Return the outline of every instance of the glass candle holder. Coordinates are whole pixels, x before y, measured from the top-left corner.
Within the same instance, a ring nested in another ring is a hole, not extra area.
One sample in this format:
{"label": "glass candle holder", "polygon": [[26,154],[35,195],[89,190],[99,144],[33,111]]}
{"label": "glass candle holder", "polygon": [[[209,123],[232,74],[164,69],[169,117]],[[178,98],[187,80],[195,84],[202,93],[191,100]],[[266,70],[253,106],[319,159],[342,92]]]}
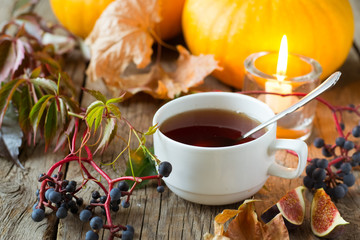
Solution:
{"label": "glass candle holder", "polygon": [[[246,58],[244,63],[245,67],[245,73],[243,91],[254,91],[258,92],[255,97],[269,105],[276,114],[298,101],[303,96],[284,96],[272,94],[266,94],[262,92],[269,92],[281,94],[304,93],[308,93],[318,86],[320,82],[319,78],[322,72],[322,69],[319,63],[313,59],[304,56],[293,54],[288,54],[288,61],[286,75],[280,77],[276,74],[278,54],[277,52],[261,52],[253,54]],[[298,138],[304,140],[310,136],[312,128],[316,107],[317,101],[313,100],[301,108],[278,121],[277,138]]]}

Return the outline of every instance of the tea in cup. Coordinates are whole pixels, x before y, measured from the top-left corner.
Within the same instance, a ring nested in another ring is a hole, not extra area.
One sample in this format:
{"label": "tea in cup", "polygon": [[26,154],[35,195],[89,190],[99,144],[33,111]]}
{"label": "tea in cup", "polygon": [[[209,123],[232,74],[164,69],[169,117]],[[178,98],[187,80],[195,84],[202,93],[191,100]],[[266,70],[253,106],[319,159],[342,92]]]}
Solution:
{"label": "tea in cup", "polygon": [[[172,173],[164,180],[169,189],[179,196],[189,201],[207,205],[223,205],[238,202],[252,196],[261,189],[270,175],[291,179],[300,176],[306,166],[307,156],[307,145],[302,140],[292,139],[276,139],[276,123],[271,125],[247,138],[240,137],[252,128],[274,116],[273,112],[265,103],[252,97],[237,93],[219,92],[208,92],[184,96],[171,101],[162,106],[154,115],[153,124],[158,124],[159,130],[154,135],[154,147],[155,155],[162,161],[169,161],[172,165]],[[296,168],[289,168],[278,164],[275,160],[275,152],[281,149],[293,150],[298,156],[298,163]]]}

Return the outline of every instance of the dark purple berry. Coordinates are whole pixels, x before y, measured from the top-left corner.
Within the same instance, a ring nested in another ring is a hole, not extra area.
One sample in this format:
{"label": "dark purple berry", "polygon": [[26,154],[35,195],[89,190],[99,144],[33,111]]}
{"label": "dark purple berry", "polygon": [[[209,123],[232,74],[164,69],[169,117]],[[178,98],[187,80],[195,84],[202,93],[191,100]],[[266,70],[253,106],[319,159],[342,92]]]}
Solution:
{"label": "dark purple berry", "polygon": [[92,194],[92,198],[95,199],[101,198],[99,197],[101,196],[100,193],[98,191],[93,191]]}
{"label": "dark purple berry", "polygon": [[311,177],[307,176],[305,176],[303,180],[303,182],[304,186],[308,188],[308,189],[312,189],[314,186],[314,181]]}
{"label": "dark purple berry", "polygon": [[105,203],[107,199],[107,196],[105,195],[103,196],[101,196],[99,201],[101,202],[99,203]]}
{"label": "dark purple berry", "polygon": [[331,157],[332,155],[332,153],[325,147],[323,147],[322,150],[322,155],[326,157]]}
{"label": "dark purple berry", "polygon": [[350,173],[350,172],[352,168],[351,164],[347,162],[346,163],[342,163],[340,168],[343,174],[344,172],[345,176],[346,174]]}
{"label": "dark purple berry", "polygon": [[113,188],[110,192],[110,196],[112,201],[115,201],[120,199],[121,197],[121,192],[119,188]]}
{"label": "dark purple berry", "polygon": [[165,189],[164,186],[158,186],[157,188],[157,192],[162,193],[163,193]]}
{"label": "dark purple berry", "polygon": [[90,230],[90,231],[87,232],[85,238],[85,240],[98,240],[99,238],[98,234]]}
{"label": "dark purple berry", "polygon": [[56,212],[56,216],[60,219],[62,219],[66,217],[67,215],[67,209],[64,207],[60,207]]}
{"label": "dark purple berry", "polygon": [[305,171],[306,171],[307,176],[311,177],[313,172],[316,168],[316,165],[314,164],[308,164]]}
{"label": "dark purple berry", "polygon": [[340,137],[336,138],[335,142],[337,146],[342,147],[343,147],[343,146],[345,142],[346,141],[344,137]]}
{"label": "dark purple berry", "polygon": [[130,205],[131,204],[127,201],[125,200],[121,202],[122,207],[124,208],[128,208]]}
{"label": "dark purple berry", "polygon": [[162,175],[164,177],[168,177],[170,174],[172,170],[172,165],[168,162],[165,161],[160,163],[158,171],[160,175]]}
{"label": "dark purple berry", "polygon": [[129,189],[129,185],[126,181],[122,181],[118,183],[118,187],[120,191],[128,191]]}
{"label": "dark purple berry", "polygon": [[78,206],[82,206],[84,202],[85,201],[81,198],[77,198],[79,199],[76,199],[76,203]]}
{"label": "dark purple berry", "polygon": [[353,136],[358,138],[359,136],[360,138],[360,126],[355,126],[352,130],[352,134]]}
{"label": "dark purple berry", "polygon": [[344,184],[345,184],[349,187],[353,186],[355,182],[355,180],[356,180],[354,175],[352,174],[348,174],[344,176],[343,179]]}
{"label": "dark purple berry", "polygon": [[47,199],[54,203],[58,203],[62,200],[62,196],[61,193],[55,191],[51,191],[53,192],[49,193],[49,199]]}
{"label": "dark purple berry", "polygon": [[317,168],[313,171],[312,176],[312,177],[315,182],[319,182],[324,180],[326,177],[326,171],[322,168]]}
{"label": "dark purple berry", "polygon": [[321,159],[317,161],[316,166],[320,168],[325,168],[323,169],[327,168],[328,164],[328,160],[326,159]]}
{"label": "dark purple berry", "polygon": [[86,209],[85,209],[81,211],[79,215],[79,219],[83,222],[85,222],[89,221],[92,216],[92,212],[90,210]]}
{"label": "dark purple berry", "polygon": [[135,233],[125,230],[127,231],[123,231],[122,234],[122,235],[121,239],[124,240],[133,240],[134,234]]}
{"label": "dark purple berry", "polygon": [[314,139],[314,146],[317,148],[322,148],[325,144],[323,139],[321,138],[318,138]]}
{"label": "dark purple berry", "polygon": [[90,221],[90,227],[95,230],[101,229],[103,226],[103,221],[100,217],[97,216],[93,217]]}
{"label": "dark purple berry", "polygon": [[42,209],[34,209],[31,216],[32,218],[35,222],[39,222],[43,220],[45,217],[45,211]]}
{"label": "dark purple berry", "polygon": [[352,141],[347,140],[349,141],[345,141],[343,148],[347,150],[350,150],[354,148],[354,142]]}
{"label": "dark purple berry", "polygon": [[340,185],[339,185],[335,187],[334,190],[334,198],[339,199],[343,198],[345,196],[346,192],[344,188]]}

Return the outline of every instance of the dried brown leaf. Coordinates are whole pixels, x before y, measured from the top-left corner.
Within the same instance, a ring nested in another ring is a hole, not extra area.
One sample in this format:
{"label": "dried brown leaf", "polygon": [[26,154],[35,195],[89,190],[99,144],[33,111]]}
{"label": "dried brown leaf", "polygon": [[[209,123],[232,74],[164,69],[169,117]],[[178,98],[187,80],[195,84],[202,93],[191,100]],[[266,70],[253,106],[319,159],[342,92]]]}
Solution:
{"label": "dried brown leaf", "polygon": [[[227,209],[222,212],[215,217],[214,224],[214,235],[209,234],[203,235],[209,240],[213,240],[218,239],[214,237],[224,236],[232,240],[279,240],[277,239],[285,240],[289,239],[289,235],[283,219],[281,214],[279,214],[266,224],[259,221],[257,215],[255,211],[255,207],[254,202],[257,200],[245,200],[243,204],[236,210]],[[223,230],[224,224],[233,218],[228,227],[226,231]],[[235,219],[233,217],[236,215]]]}
{"label": "dried brown leaf", "polygon": [[[122,85],[115,84],[109,87],[113,90],[115,95],[119,93],[119,88],[133,94],[143,91],[151,95],[155,98],[166,99],[171,99],[180,94],[188,92],[189,88],[197,86],[203,83],[204,78],[214,70],[219,69],[218,64],[212,55],[201,55],[197,56],[191,55],[183,46],[176,46],[180,54],[176,62],[176,68],[174,72],[167,72],[158,64],[152,66],[150,72],[141,74],[133,74],[126,77],[122,78]],[[126,88],[121,88],[122,86]]]}
{"label": "dried brown leaf", "polygon": [[240,211],[238,215],[230,223],[227,230],[224,235],[234,240],[244,240],[242,239],[251,240],[275,240],[280,239],[284,240],[289,239],[288,231],[281,215],[277,215],[277,217],[270,222],[266,224],[264,224],[258,220],[257,213],[256,215],[254,202],[249,202],[241,205],[239,209]]}
{"label": "dried brown leaf", "polygon": [[197,86],[202,83],[204,78],[214,70],[219,68],[213,56],[209,55],[192,56],[184,47],[178,45],[177,49],[180,54],[174,72],[167,72],[158,64],[149,67],[147,72],[133,71],[129,70],[135,64],[137,70],[149,66],[151,61],[153,38],[151,34],[156,23],[160,21],[158,0],[119,0],[111,3],[106,9],[97,21],[93,30],[89,37],[86,39],[86,43],[90,46],[91,58],[87,73],[91,80],[96,80],[101,78],[114,95],[118,95],[126,92],[133,94],[143,91],[151,95],[156,98],[172,98],[181,93],[186,93],[190,87]]}
{"label": "dried brown leaf", "polygon": [[86,40],[86,42],[90,47],[91,55],[91,59],[89,67],[87,71],[89,77],[94,80],[101,78],[111,85],[115,82],[119,84],[121,88],[123,88],[120,76],[130,63],[135,63],[138,68],[142,68],[148,65],[151,60],[153,39],[149,31],[154,28],[155,23],[160,22],[159,8],[156,0],[118,0],[109,4],[97,21],[92,32]]}

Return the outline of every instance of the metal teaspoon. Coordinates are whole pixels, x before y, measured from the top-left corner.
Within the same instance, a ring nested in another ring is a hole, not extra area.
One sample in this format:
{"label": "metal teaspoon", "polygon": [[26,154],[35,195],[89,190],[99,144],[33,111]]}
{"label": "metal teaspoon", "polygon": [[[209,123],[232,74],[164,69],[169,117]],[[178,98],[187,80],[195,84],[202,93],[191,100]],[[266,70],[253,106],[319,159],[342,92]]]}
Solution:
{"label": "metal teaspoon", "polygon": [[243,135],[238,140],[249,137],[250,136],[256,132],[287,115],[295,111],[328,89],[336,84],[340,77],[341,73],[340,71],[334,73],[329,77],[321,84],[302,98],[297,102],[288,108],[282,111],[274,116],[268,120],[262,123],[256,127],[252,129]]}

